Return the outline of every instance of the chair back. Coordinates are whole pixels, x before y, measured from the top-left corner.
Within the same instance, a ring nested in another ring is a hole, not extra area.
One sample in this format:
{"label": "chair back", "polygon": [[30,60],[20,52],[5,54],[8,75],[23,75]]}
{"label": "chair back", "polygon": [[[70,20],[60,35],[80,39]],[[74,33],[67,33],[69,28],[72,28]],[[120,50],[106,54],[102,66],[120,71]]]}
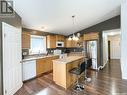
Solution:
{"label": "chair back", "polygon": [[87,63],[84,62],[82,63],[81,63],[80,67],[81,73],[85,71],[85,64]]}

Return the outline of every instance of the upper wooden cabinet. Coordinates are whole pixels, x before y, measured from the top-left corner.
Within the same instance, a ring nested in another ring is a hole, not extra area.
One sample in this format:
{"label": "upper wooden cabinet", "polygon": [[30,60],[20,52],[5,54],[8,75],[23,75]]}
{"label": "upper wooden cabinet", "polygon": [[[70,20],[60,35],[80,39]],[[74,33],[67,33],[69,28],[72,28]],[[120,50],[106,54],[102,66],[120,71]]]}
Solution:
{"label": "upper wooden cabinet", "polygon": [[70,40],[69,41],[67,37],[66,40],[66,47],[69,48],[77,47],[77,45],[78,41]]}
{"label": "upper wooden cabinet", "polygon": [[68,40],[68,38],[66,38],[66,46],[67,48],[71,48],[72,46],[72,40]]}
{"label": "upper wooden cabinet", "polygon": [[78,43],[79,45],[82,41],[83,43],[83,36],[81,36],[78,41],[70,40],[69,41],[67,37],[66,40],[66,47],[69,48],[78,47]]}
{"label": "upper wooden cabinet", "polygon": [[84,34],[84,40],[94,40],[99,38],[99,33],[98,32],[92,33],[94,32],[90,33]]}
{"label": "upper wooden cabinet", "polygon": [[65,37],[62,35],[56,35],[56,41],[63,41],[64,42],[65,41]]}
{"label": "upper wooden cabinet", "polygon": [[47,48],[56,48],[56,36],[54,35],[47,35]]}
{"label": "upper wooden cabinet", "polygon": [[30,34],[27,32],[22,32],[22,48],[26,49],[30,49]]}
{"label": "upper wooden cabinet", "polygon": [[83,36],[81,36],[78,41],[79,42],[83,42]]}

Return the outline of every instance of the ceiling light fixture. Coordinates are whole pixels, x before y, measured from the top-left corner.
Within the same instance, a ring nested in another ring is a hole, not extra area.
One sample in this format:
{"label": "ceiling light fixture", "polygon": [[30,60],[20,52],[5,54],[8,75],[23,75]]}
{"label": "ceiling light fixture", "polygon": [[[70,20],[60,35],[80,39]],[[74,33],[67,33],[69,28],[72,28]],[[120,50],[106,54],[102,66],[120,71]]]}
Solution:
{"label": "ceiling light fixture", "polygon": [[42,26],[41,29],[43,31],[45,31],[47,28],[48,27]]}
{"label": "ceiling light fixture", "polygon": [[[80,36],[80,33],[77,33],[76,36],[73,32],[73,35],[69,36],[68,40],[73,40],[78,41]],[[74,29],[75,27],[75,15],[72,16],[73,23]]]}

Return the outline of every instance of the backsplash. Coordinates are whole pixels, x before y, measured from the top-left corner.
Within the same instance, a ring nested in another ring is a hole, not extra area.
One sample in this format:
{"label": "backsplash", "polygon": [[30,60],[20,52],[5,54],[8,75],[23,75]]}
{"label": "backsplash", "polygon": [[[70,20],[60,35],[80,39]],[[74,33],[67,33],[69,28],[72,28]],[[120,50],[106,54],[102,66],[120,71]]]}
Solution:
{"label": "backsplash", "polygon": [[83,50],[83,48],[65,48],[71,52],[82,52]]}
{"label": "backsplash", "polygon": [[24,60],[24,57],[29,55],[29,49],[22,49],[22,57]]}
{"label": "backsplash", "polygon": [[[83,48],[56,48],[52,49],[47,49],[48,54],[53,54],[54,50],[58,49],[62,51],[62,54],[66,52],[66,51],[73,52],[82,52],[83,50]],[[22,57],[30,55],[29,54],[29,49],[22,49]]]}
{"label": "backsplash", "polygon": [[53,54],[53,51],[57,49],[61,50],[63,54],[65,52],[66,48],[55,48],[53,49],[47,49],[48,54]]}
{"label": "backsplash", "polygon": [[64,53],[67,51],[74,52],[82,52],[83,50],[83,48],[56,48],[54,49],[47,49],[47,50],[49,54],[53,54],[53,51],[57,49],[61,50],[63,54]]}

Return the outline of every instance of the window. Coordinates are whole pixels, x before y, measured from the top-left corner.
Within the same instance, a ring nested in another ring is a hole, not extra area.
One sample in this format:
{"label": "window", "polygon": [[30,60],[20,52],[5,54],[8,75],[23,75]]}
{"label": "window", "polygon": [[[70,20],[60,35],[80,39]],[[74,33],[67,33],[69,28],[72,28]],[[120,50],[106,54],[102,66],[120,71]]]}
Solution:
{"label": "window", "polygon": [[42,53],[46,53],[46,37],[44,36],[39,36],[31,35],[31,45],[30,54],[37,54]]}

